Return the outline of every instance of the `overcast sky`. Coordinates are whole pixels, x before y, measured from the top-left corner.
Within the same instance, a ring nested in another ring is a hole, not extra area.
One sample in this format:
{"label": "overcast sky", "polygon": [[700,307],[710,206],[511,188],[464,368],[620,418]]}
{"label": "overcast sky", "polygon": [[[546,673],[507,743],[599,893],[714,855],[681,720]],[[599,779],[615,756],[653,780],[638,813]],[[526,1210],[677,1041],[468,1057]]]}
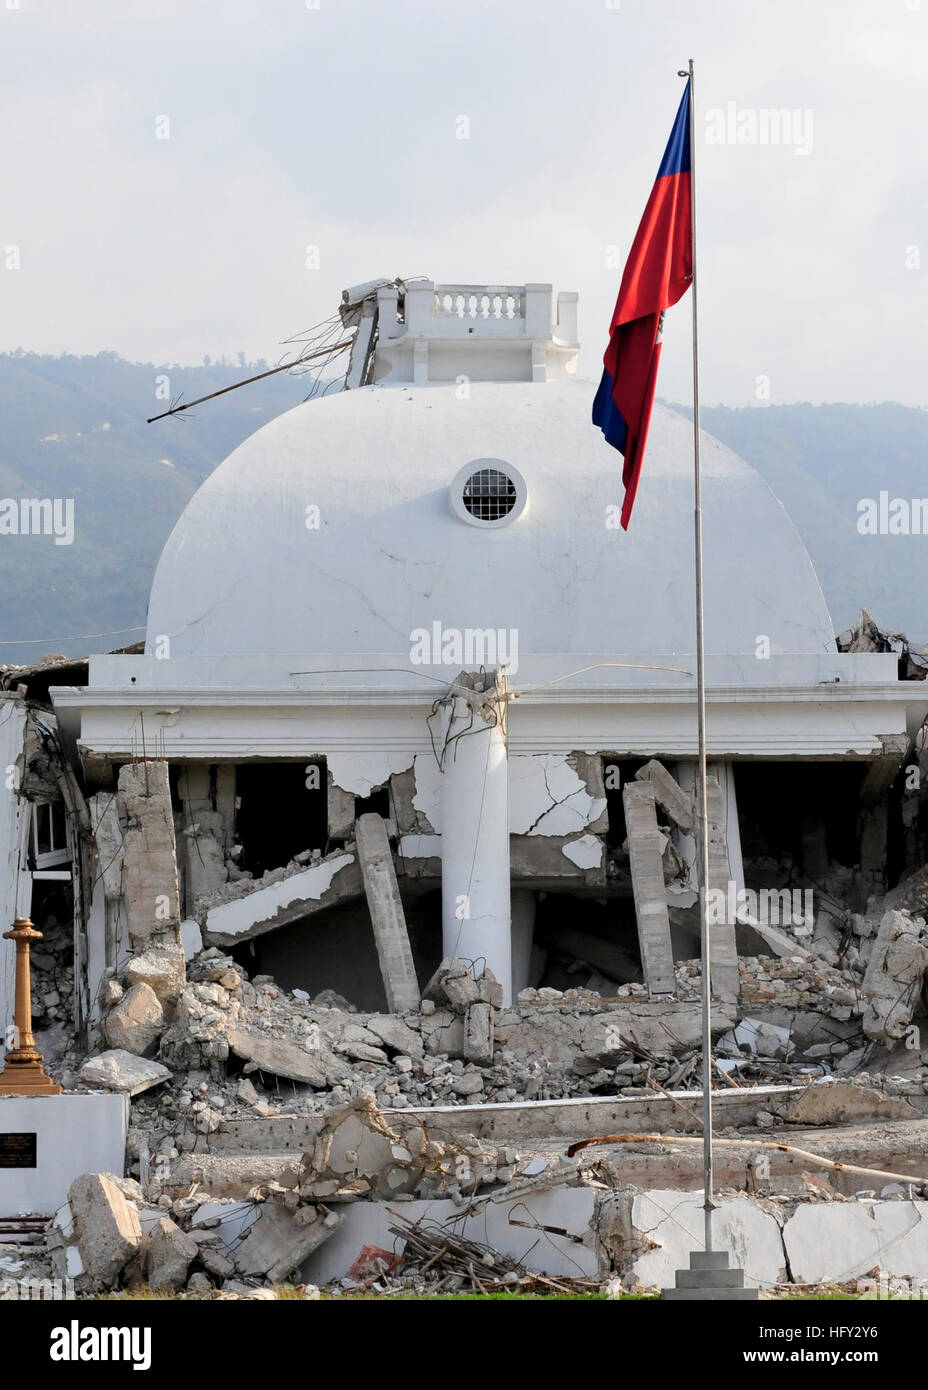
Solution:
{"label": "overcast sky", "polygon": [[[696,59],[701,365],[705,401],[753,405],[766,377],[771,402],[896,400],[925,406],[928,228],[924,95],[928,78],[928,0],[308,0],[0,0],[0,141],[4,173],[0,209],[0,350],[91,353],[106,349],[143,361],[197,363],[206,354],[277,358],[281,340],[333,313],[343,286],[380,276],[424,274],[444,282],[551,283],[580,291],[582,374],[597,377],[621,267],[656,172],[681,92],[677,69]],[[690,317],[686,299],[668,317],[659,394],[689,399]],[[796,113],[770,140],[759,144],[767,110]],[[758,143],[728,143],[728,128],[749,138],[756,120]],[[307,246],[318,246],[319,268],[307,269]]]}

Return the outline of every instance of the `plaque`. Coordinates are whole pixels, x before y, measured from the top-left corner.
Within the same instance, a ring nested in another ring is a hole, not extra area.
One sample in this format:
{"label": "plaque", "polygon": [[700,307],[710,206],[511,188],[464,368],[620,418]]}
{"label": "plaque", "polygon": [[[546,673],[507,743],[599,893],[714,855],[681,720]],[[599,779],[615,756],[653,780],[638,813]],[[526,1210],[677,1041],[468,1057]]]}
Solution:
{"label": "plaque", "polygon": [[0,1132],[0,1168],[35,1168],[37,1164],[37,1136],[35,1132],[30,1133]]}

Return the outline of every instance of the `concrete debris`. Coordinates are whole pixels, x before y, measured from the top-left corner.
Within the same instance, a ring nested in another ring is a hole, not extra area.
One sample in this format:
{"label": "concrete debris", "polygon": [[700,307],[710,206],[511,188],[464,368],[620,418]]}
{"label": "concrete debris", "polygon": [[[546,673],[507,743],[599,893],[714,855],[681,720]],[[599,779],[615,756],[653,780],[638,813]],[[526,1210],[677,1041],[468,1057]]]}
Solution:
{"label": "concrete debris", "polygon": [[890,910],[883,916],[862,985],[862,990],[866,1006],[862,1018],[863,1031],[870,1037],[895,1041],[904,1037],[921,993],[928,965],[928,939],[923,918],[911,918],[907,912]]}
{"label": "concrete debris", "polygon": [[155,946],[132,958],[128,964],[126,973],[129,986],[141,983],[148,985],[163,1005],[173,1003],[184,989],[186,982],[184,948],[179,942]]}
{"label": "concrete debris", "polygon": [[163,1006],[149,984],[140,982],[128,990],[109,1011],[103,1026],[106,1041],[112,1049],[122,1050],[141,1056],[151,1051],[166,1026]]}
{"label": "concrete debris", "polygon": [[143,1239],[138,1213],[122,1193],[117,1178],[110,1174],[89,1173],[80,1176],[72,1184],[67,1197],[83,1269],[89,1279],[103,1285],[111,1284],[139,1251]]}
{"label": "concrete debris", "polygon": [[142,1058],[127,1050],[113,1049],[87,1059],[80,1069],[79,1078],[82,1083],[91,1088],[103,1087],[108,1090],[127,1093],[130,1097],[171,1079],[172,1073],[167,1067],[152,1059]]}
{"label": "concrete debris", "polygon": [[148,1284],[155,1289],[177,1289],[186,1283],[190,1265],[200,1252],[197,1243],[186,1234],[169,1218],[163,1217],[157,1220],[149,1233],[145,1259],[145,1270]]}
{"label": "concrete debris", "polygon": [[493,1012],[488,1002],[474,1002],[465,1011],[462,1048],[464,1060],[481,1065],[490,1065],[493,1059],[494,1045],[494,1035]]}
{"label": "concrete debris", "polygon": [[928,649],[910,642],[904,633],[881,629],[867,609],[862,608],[854,625],[837,636],[836,645],[839,651],[852,653],[869,652],[897,654],[900,662],[900,679],[911,680],[923,680],[928,678]]}
{"label": "concrete debris", "polygon": [[237,1056],[254,1064],[258,1070],[303,1084],[323,1089],[327,1084],[326,1069],[319,1059],[299,1044],[280,1039],[263,1037],[259,1034],[233,1029],[227,1035],[229,1049]]}
{"label": "concrete debris", "polygon": [[309,1206],[302,1208],[298,1213],[289,1211],[284,1205],[272,1200],[263,1205],[257,1218],[247,1230],[235,1258],[235,1268],[243,1277],[262,1277],[272,1282],[282,1281],[302,1264],[336,1229],[341,1219],[340,1214]]}

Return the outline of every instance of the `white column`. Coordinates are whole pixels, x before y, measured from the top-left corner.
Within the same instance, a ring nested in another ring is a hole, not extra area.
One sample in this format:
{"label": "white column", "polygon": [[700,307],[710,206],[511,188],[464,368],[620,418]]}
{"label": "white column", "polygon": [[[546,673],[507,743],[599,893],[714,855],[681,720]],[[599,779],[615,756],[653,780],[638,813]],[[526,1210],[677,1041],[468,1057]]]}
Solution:
{"label": "white column", "polygon": [[[488,724],[478,711],[472,713],[464,699],[456,696],[451,707],[443,758],[442,799],[442,871],[443,955],[487,964],[502,987],[506,1004],[511,1002],[510,884],[507,750],[503,718]],[[502,715],[505,706],[496,706]]]}

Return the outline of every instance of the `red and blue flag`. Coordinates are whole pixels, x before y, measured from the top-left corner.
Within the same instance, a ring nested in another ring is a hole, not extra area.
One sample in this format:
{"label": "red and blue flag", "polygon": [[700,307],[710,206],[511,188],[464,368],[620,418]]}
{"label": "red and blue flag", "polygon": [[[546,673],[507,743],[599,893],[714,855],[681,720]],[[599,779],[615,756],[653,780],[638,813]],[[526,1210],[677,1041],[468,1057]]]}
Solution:
{"label": "red and blue flag", "polygon": [[692,281],[692,199],[690,153],[691,89],[688,81],[660,167],[626,263],[612,320],[601,382],[593,406],[593,423],[600,427],[608,443],[624,455],[623,480],[625,491],[620,524],[627,529],[638,487],[656,385],[664,311],[682,297]]}

